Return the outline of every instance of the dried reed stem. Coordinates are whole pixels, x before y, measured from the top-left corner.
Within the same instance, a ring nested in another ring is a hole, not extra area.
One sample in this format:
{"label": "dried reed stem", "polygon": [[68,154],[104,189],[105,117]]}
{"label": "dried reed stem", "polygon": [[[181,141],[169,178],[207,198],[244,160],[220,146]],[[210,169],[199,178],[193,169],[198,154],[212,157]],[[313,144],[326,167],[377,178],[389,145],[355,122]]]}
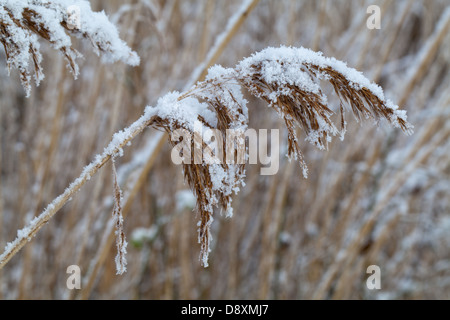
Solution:
{"label": "dried reed stem", "polygon": [[239,29],[244,22],[248,16],[258,4],[260,0],[246,0],[238,12],[230,18],[228,24],[223,33],[218,36],[214,45],[207,54],[206,58],[203,63],[199,65],[193,73],[190,81],[188,87],[190,87],[198,81],[202,80],[206,74],[209,67],[215,63],[222,53],[230,41]]}
{"label": "dried reed stem", "polygon": [[441,44],[447,35],[450,27],[450,8],[447,8],[443,13],[433,33],[424,46],[419,54],[416,62],[408,75],[405,86],[402,92],[402,95],[399,99],[399,105],[404,106],[408,100],[415,86],[423,77],[436,54]]}

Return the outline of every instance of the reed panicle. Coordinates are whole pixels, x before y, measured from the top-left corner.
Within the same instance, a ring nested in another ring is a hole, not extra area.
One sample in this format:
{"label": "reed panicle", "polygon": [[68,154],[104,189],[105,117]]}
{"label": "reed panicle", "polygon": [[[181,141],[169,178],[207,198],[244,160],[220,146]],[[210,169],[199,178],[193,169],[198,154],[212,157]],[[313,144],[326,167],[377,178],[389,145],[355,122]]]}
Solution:
{"label": "reed panicle", "polygon": [[[13,68],[19,71],[22,84],[28,97],[31,91],[31,75],[34,70],[34,77],[37,86],[44,77],[39,39],[43,39],[62,54],[68,62],[67,66],[76,79],[79,74],[79,68],[76,59],[83,56],[72,46],[71,37],[83,38],[89,40],[93,47],[95,54],[102,55],[104,62],[112,62],[121,61],[134,66],[139,64],[139,58],[118,36],[118,32],[114,25],[109,22],[105,14],[92,11],[89,2],[81,0],[67,2],[55,1],[42,2],[33,0],[19,1],[10,1],[2,0],[0,4],[0,41],[5,49],[7,65],[9,71]],[[31,59],[32,67],[28,66]]]}

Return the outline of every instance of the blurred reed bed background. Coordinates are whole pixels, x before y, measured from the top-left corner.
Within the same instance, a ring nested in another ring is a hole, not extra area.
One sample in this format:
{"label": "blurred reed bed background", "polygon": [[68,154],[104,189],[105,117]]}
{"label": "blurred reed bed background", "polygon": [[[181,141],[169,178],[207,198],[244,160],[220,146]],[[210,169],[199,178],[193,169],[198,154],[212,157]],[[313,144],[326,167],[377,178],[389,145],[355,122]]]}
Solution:
{"label": "blurred reed bed background", "polygon": [[[260,0],[238,21],[233,18],[241,7],[241,1],[183,0],[129,0],[123,1],[90,1],[94,10],[104,10],[118,27],[121,36],[141,58],[141,66],[133,68],[120,63],[104,66],[90,50],[88,42],[78,41],[75,46],[85,57],[79,62],[81,73],[77,81],[72,78],[62,58],[41,41],[46,79],[26,99],[16,71],[8,78],[5,64],[0,69],[0,167],[0,247],[15,238],[17,230],[45,208],[109,142],[112,134],[136,120],[147,105],[154,105],[159,97],[173,90],[182,90],[194,80],[200,66],[210,64],[211,52],[216,54],[214,62],[229,67],[254,52],[269,46],[290,45],[307,47],[347,62],[383,87],[387,96],[408,111],[409,121],[415,125],[415,135],[406,136],[386,125],[376,128],[350,120],[345,141],[332,141],[328,151],[320,151],[301,140],[301,146],[310,172],[305,180],[297,163],[288,161],[282,154],[279,173],[274,176],[260,176],[258,165],[247,165],[246,187],[233,200],[234,215],[230,220],[216,212],[212,229],[212,249],[208,269],[200,266],[194,206],[180,167],[171,163],[168,140],[158,131],[150,129],[133,141],[116,163],[120,184],[124,193],[125,232],[129,242],[127,273],[117,277],[114,263],[115,249],[111,220],[113,201],[113,181],[109,163],[0,271],[0,299],[450,299],[450,75],[450,17],[448,0],[398,1]],[[250,127],[286,131],[275,112],[249,96]],[[381,30],[368,30],[366,8],[373,3],[383,9]],[[67,267],[75,264],[81,267],[82,283],[80,291],[66,289]],[[381,268],[381,290],[367,290],[367,270],[371,264]],[[220,36],[226,28],[237,22],[225,38]]]}

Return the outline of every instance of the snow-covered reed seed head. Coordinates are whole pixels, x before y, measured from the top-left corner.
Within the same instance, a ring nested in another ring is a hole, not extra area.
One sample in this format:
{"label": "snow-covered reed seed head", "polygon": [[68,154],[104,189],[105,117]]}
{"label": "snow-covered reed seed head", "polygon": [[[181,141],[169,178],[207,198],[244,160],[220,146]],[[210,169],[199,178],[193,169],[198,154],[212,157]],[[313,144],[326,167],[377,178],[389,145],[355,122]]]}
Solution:
{"label": "snow-covered reed seed head", "polygon": [[[248,125],[247,101],[241,90],[246,89],[250,94],[268,103],[284,121],[288,132],[288,153],[300,163],[305,177],[307,177],[307,167],[298,143],[297,128],[301,128],[306,135],[305,139],[320,149],[326,149],[333,136],[339,135],[343,139],[346,130],[345,109],[350,109],[358,122],[364,119],[371,119],[378,123],[383,119],[407,133],[412,133],[412,126],[406,121],[406,113],[384,97],[383,90],[354,69],[350,68],[344,63],[333,58],[326,58],[320,53],[303,48],[281,47],[266,49],[243,60],[234,68],[211,67],[205,80],[198,83],[185,93],[172,92],[160,99],[156,107],[148,107],[147,111],[152,118],[150,126],[162,128],[169,134],[180,129],[187,131],[194,138],[190,140],[191,150],[208,148],[196,131],[195,124],[202,126],[206,129],[216,129],[223,133],[221,143],[223,155],[246,152],[245,139],[241,139],[230,151],[225,140],[227,130],[232,129],[245,130]],[[184,175],[197,199],[197,211],[200,215],[199,228],[199,242],[201,246],[201,261],[206,267],[211,238],[209,229],[212,221],[214,207],[219,207],[225,210],[230,217],[232,213],[232,194],[238,192],[240,186],[244,184],[245,164],[234,164],[223,161],[219,163],[209,163],[195,158],[195,151],[189,155],[191,161],[183,162]],[[323,81],[329,82],[340,101],[340,126],[333,123],[331,117],[334,113],[321,87]],[[174,146],[181,141],[171,139],[170,143]]]}

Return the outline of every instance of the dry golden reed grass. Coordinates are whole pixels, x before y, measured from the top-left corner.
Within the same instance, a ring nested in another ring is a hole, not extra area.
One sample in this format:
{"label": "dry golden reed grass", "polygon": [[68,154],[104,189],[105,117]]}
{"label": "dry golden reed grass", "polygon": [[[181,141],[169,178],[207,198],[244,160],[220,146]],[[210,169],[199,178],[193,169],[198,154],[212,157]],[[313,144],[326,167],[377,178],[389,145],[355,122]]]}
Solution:
{"label": "dry golden reed grass", "polygon": [[[193,121],[197,121],[210,129],[218,129],[222,134],[223,140],[220,145],[222,150],[221,172],[229,178],[220,178],[220,182],[215,182],[217,168],[213,168],[205,159],[196,160],[194,151],[191,155],[192,160],[183,165],[184,175],[197,200],[197,210],[200,215],[199,231],[200,255],[202,264],[207,267],[210,248],[210,230],[213,219],[214,207],[218,206],[227,212],[231,211],[232,191],[238,189],[244,176],[244,163],[240,162],[237,169],[231,168],[229,163],[222,159],[234,159],[234,155],[246,150],[245,139],[241,139],[230,149],[227,142],[228,130],[245,129],[248,125],[246,101],[232,92],[236,83],[248,89],[249,93],[268,102],[270,106],[275,108],[284,121],[288,132],[288,155],[293,156],[300,161],[305,177],[307,176],[307,168],[297,141],[296,128],[301,127],[314,144],[323,150],[331,140],[331,135],[336,135],[338,131],[330,118],[334,114],[326,104],[327,99],[320,89],[316,92],[305,83],[296,79],[306,73],[315,86],[322,78],[331,83],[336,93],[341,100],[340,106],[341,118],[341,138],[345,135],[344,103],[348,103],[356,118],[361,121],[361,114],[378,122],[382,118],[410,134],[412,126],[406,122],[406,117],[386,102],[383,97],[351,79],[329,65],[325,66],[308,63],[312,56],[319,59],[323,56],[308,50],[282,47],[278,49],[269,49],[242,61],[235,69],[221,70],[218,76],[214,74],[179,96],[173,103],[183,103],[184,99],[193,98],[199,101],[204,101],[209,109],[214,112],[217,121],[215,127],[200,114],[186,121],[183,113],[190,113],[189,104],[180,106],[179,114],[168,113],[163,109],[171,106],[162,105],[155,107],[162,109],[164,116],[143,116],[123,132],[123,136],[114,138],[103,154],[97,157],[67,189],[64,194],[54,200],[40,216],[33,220],[31,224],[20,231],[16,240],[7,249],[0,259],[0,266],[3,267],[20,248],[58,211],[71,195],[83,185],[93,174],[109,160],[114,158],[121,150],[147,126],[163,128],[169,135],[178,130],[185,130],[194,137]],[[126,269],[125,264],[126,242],[124,238],[121,208],[122,197],[113,165],[115,203],[113,214],[115,220],[118,252],[116,259],[118,273],[122,274]],[[263,66],[266,62],[282,68],[278,74],[267,76]],[[287,58],[272,58],[274,50],[278,50],[280,55],[287,54]],[[277,78],[284,79],[285,74],[292,74],[291,79],[284,83]],[[193,149],[198,148],[195,137],[191,142]],[[356,71],[345,66],[343,71],[350,72]],[[302,73],[297,73],[290,69],[300,68]],[[201,149],[205,142],[200,142]]]}
{"label": "dry golden reed grass", "polygon": [[[267,95],[279,89],[258,75],[261,66],[255,64],[251,78],[233,79],[254,96],[263,100],[279,112],[288,132],[288,151],[302,156],[294,128],[299,125],[306,134],[317,129],[319,121],[344,129],[349,126],[350,140],[337,147],[324,132],[317,140],[319,148],[328,145],[329,151],[309,162],[309,179],[302,182],[296,168],[283,162],[281,173],[270,179],[259,178],[253,166],[247,167],[247,184],[238,197],[233,197],[233,207],[238,213],[231,220],[213,225],[211,232],[215,234],[209,270],[197,269],[197,256],[192,247],[197,240],[187,226],[192,223],[188,210],[177,211],[173,204],[172,190],[185,188],[177,178],[178,170],[167,164],[168,152],[157,143],[141,165],[137,150],[126,152],[114,178],[98,170],[112,159],[111,154],[89,174],[94,181],[82,180],[78,188],[80,194],[70,193],[57,209],[65,213],[56,217],[0,272],[9,293],[2,292],[5,297],[76,297],[77,293],[55,288],[51,291],[42,290],[42,285],[64,283],[64,273],[49,270],[64,270],[76,251],[76,261],[86,272],[80,297],[185,298],[237,298],[241,297],[276,298],[361,298],[374,296],[363,290],[364,280],[359,276],[368,264],[380,264],[384,273],[383,283],[393,294],[431,297],[447,293],[445,285],[433,291],[425,286],[401,290],[399,283],[413,273],[414,280],[429,279],[431,284],[445,278],[446,273],[437,267],[446,257],[438,240],[429,240],[437,254],[431,255],[419,238],[429,237],[421,227],[420,219],[432,216],[427,223],[439,223],[446,206],[438,191],[432,193],[433,184],[439,187],[439,179],[433,178],[411,190],[406,181],[424,167],[433,167],[446,175],[446,160],[440,151],[449,135],[445,120],[448,95],[433,93],[433,83],[445,83],[438,68],[446,68],[430,59],[438,54],[437,62],[442,58],[437,49],[446,42],[441,33],[448,28],[422,30],[423,34],[431,35],[429,49],[412,61],[420,66],[412,76],[403,80],[401,63],[387,66],[377,64],[377,54],[358,55],[358,49],[366,35],[355,17],[351,28],[337,20],[332,28],[323,17],[319,30],[328,31],[309,38],[303,31],[313,20],[295,18],[295,13],[316,12],[326,16],[333,9],[343,14],[350,11],[348,5],[323,2],[319,8],[313,3],[283,3],[278,7],[266,1],[254,14],[257,21],[270,21],[279,14],[294,23],[283,33],[293,39],[302,34],[302,44],[309,44],[339,58],[360,61],[363,70],[373,63],[385,88],[398,91],[403,105],[413,97],[417,108],[422,98],[424,108],[433,97],[435,106],[430,106],[440,117],[420,120],[417,131],[407,148],[395,133],[376,134],[365,125],[355,128],[343,118],[344,103],[357,118],[392,119],[392,110],[365,88],[355,89],[339,71],[312,65],[302,66],[312,75],[327,74],[329,83],[343,104],[337,108],[342,117],[332,121],[333,108],[317,96],[298,87],[291,87],[293,94],[270,99]],[[1,223],[20,227],[27,218],[24,211],[39,214],[43,205],[53,199],[55,190],[64,187],[90,157],[103,147],[120,125],[131,122],[139,116],[142,105],[172,89],[176,80],[184,87],[191,75],[185,68],[197,53],[195,49],[176,50],[182,28],[176,25],[186,8],[178,1],[158,5],[156,32],[163,32],[164,46],[171,49],[170,54],[151,51],[145,65],[134,71],[117,71],[119,80],[108,77],[109,71],[87,61],[86,69],[92,67],[109,89],[105,91],[101,81],[94,86],[88,76],[80,75],[81,86],[70,92],[61,90],[46,112],[60,115],[65,128],[42,126],[41,134],[52,137],[49,156],[44,141],[36,149],[41,156],[33,160],[31,168],[40,172],[41,186],[37,195],[25,187],[30,179],[25,165],[19,164],[20,181],[16,182],[8,175],[2,183],[1,196],[6,200],[2,217],[10,217],[9,210],[22,213],[14,219],[4,218]],[[98,229],[110,230],[106,212],[113,211],[114,203],[121,205],[123,213],[130,212],[123,228],[131,234],[131,228],[144,225],[157,227],[158,236],[139,250],[129,247],[128,254],[133,260],[125,280],[113,276],[116,272],[107,258],[112,254],[107,230],[102,241]],[[392,9],[390,27],[395,31],[410,27],[414,17],[406,4],[385,4]],[[197,186],[211,187],[210,173],[200,166],[184,166],[185,178],[198,196]],[[60,73],[49,67],[51,77],[31,97],[28,106],[39,102],[41,90],[50,92],[61,83],[69,84],[59,63]],[[252,97],[249,106],[250,120],[260,127],[274,127],[273,113],[263,112],[258,102]],[[231,45],[230,53],[220,63],[230,64],[254,51],[252,47],[240,50],[240,44],[247,43],[242,32]],[[62,106],[73,101],[81,107],[88,104],[98,109],[80,109],[87,117],[77,125],[71,123]],[[170,126],[167,119],[152,118],[132,138],[139,148],[150,138],[143,129],[150,125],[166,129]],[[209,106],[218,116],[221,131],[232,122],[233,115],[225,105],[210,100]],[[180,97],[204,99],[203,90],[217,91],[207,80],[185,91]],[[249,23],[245,27],[261,48],[271,42],[284,42],[282,36],[267,38]],[[121,20],[124,30],[135,25],[143,4],[132,3],[134,9]],[[75,131],[72,145],[81,144],[76,158],[71,157],[58,137],[69,136]],[[12,189],[29,193],[35,201],[12,204]],[[397,45],[387,47],[384,57],[401,57],[402,43],[413,43],[400,38]],[[232,10],[232,4],[204,3],[209,12]],[[124,175],[120,170],[126,163],[147,169],[142,176],[132,170]],[[414,274],[417,257],[433,271]],[[405,157],[393,163],[388,159],[396,149],[404,151]],[[141,25],[134,36],[142,41],[148,37],[147,29]],[[327,38],[338,30],[346,31],[339,43]],[[315,156],[314,151],[304,146],[302,163]],[[0,163],[11,169],[11,156],[4,152]],[[46,278],[35,279],[29,272],[34,265]],[[24,122],[29,133],[32,128],[33,108]],[[209,223],[211,213],[205,212],[200,214],[203,228]],[[35,113],[35,126],[45,123],[45,114]],[[400,32],[389,32],[389,43],[395,43]],[[202,232],[202,250],[207,249],[208,233]],[[129,76],[139,85],[123,86]],[[426,210],[425,194],[435,202]],[[405,131],[410,130],[401,118],[397,124]],[[14,236],[12,231],[1,236],[4,242]],[[109,183],[115,187],[115,201],[112,201]],[[421,78],[427,85],[413,91]],[[166,72],[168,84],[156,77]],[[57,175],[59,168],[67,168],[63,178]],[[120,201],[118,184],[123,188],[124,200]],[[100,101],[101,92],[115,91]],[[96,142],[92,141],[93,129],[98,126]],[[22,272],[14,277],[12,270],[18,266]],[[104,107],[118,104],[115,113]],[[360,52],[372,53],[368,43]],[[169,69],[166,60],[181,67]],[[228,204],[230,199],[222,194],[221,203]],[[198,26],[207,26],[209,22],[199,19]],[[202,17],[204,10],[199,6],[198,17]],[[413,50],[405,44],[405,48],[414,57]],[[111,2],[112,12],[120,8]],[[120,112],[121,105],[126,105],[126,112]],[[201,43],[212,42],[205,36]],[[44,170],[52,158],[50,170]],[[423,38],[413,39],[422,45]],[[419,17],[425,21],[431,17]]]}

